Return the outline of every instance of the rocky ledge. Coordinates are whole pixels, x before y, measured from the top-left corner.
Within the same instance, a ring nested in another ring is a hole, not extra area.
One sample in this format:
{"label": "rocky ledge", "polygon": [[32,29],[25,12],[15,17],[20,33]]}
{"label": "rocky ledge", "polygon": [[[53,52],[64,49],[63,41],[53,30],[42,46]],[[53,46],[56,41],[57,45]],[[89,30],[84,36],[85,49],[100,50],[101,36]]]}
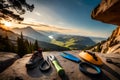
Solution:
{"label": "rocky ledge", "polygon": [[[52,67],[49,71],[45,72],[41,72],[39,69],[39,66],[36,68],[32,70],[30,70],[26,69],[25,65],[30,58],[32,54],[28,54],[26,55],[22,58],[19,59],[15,61],[13,65],[12,65],[4,71],[5,72],[0,73],[0,80],[61,80],[61,79],[57,73],[57,72],[53,65],[50,67]],[[106,65],[107,65],[113,70],[110,74],[108,71],[108,67],[105,69],[104,70],[101,66],[101,68],[104,74],[103,73],[101,77],[100,75],[100,79],[99,78],[95,79],[94,77],[92,78],[87,75],[83,74],[79,69],[78,63],[73,62],[69,60],[62,58],[60,55],[61,52],[56,52],[52,51],[54,52],[43,52],[43,55],[46,60],[46,57],[51,54],[55,56],[55,58],[56,56],[61,65],[64,69],[66,73],[66,76],[69,78],[66,80],[92,80],[90,79],[94,80],[110,80],[105,78],[109,77],[112,80],[119,80],[119,75],[117,79],[116,76],[115,77],[113,71],[114,71],[116,71],[116,73],[120,75],[120,68],[119,68],[116,66],[112,64],[106,63],[106,57],[112,58],[113,57],[117,59],[118,62],[120,59],[120,55],[114,54],[112,55],[111,53],[110,55],[97,53],[101,58]],[[78,55],[80,51],[67,51],[74,55],[78,57],[79,57]],[[82,58],[81,60],[83,61]],[[106,76],[108,77],[105,77]]]}
{"label": "rocky ledge", "polygon": [[18,55],[14,53],[4,52],[0,52],[0,72],[4,71],[4,70],[14,63],[14,61],[15,61],[20,57]]}

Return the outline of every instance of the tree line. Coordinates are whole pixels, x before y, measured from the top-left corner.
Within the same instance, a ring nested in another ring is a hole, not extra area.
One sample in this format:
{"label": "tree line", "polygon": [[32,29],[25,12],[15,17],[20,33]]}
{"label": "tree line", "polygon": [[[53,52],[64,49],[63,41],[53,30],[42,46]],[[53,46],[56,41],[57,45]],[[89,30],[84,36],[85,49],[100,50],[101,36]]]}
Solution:
{"label": "tree line", "polygon": [[35,50],[38,50],[39,46],[38,47],[38,42],[36,39],[34,43],[31,42],[26,39],[23,38],[23,34],[21,32],[20,38],[19,36],[15,42],[12,42],[12,39],[11,41],[7,35],[4,37],[1,35],[0,36],[0,51],[8,52],[12,52],[16,53],[21,57],[22,57],[26,54],[30,53]]}

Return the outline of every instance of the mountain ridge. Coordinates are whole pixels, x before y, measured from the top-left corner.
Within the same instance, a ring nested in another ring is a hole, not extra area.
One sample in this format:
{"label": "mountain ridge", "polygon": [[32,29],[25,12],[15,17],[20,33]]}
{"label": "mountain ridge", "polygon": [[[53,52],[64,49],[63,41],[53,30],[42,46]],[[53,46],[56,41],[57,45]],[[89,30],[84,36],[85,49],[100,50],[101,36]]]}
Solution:
{"label": "mountain ridge", "polygon": [[[71,35],[63,34],[55,32],[46,32],[48,31],[44,32],[46,31],[39,31],[38,33],[36,29],[35,31],[32,27],[28,26],[30,27],[20,28],[16,28],[12,30],[12,31],[16,32],[20,34],[20,32],[23,32],[23,34],[26,33],[26,36],[31,37],[31,38],[36,39],[32,37],[38,36],[37,37],[39,36],[40,38],[36,40],[41,41],[48,42],[48,43],[56,45],[63,47],[74,49],[82,49],[95,44],[95,42],[88,37],[81,36],[75,35]],[[45,35],[43,36],[49,38],[49,41],[45,41],[45,38],[41,37],[42,36]],[[63,45],[59,44],[61,43],[65,45]],[[44,40],[41,40],[42,39]]]}
{"label": "mountain ridge", "polygon": [[46,42],[50,42],[50,38],[49,40],[48,36],[45,35],[38,32],[29,26],[28,26],[24,28],[14,28],[10,30],[18,34],[21,34],[21,32],[26,36],[30,37],[37,40]]}

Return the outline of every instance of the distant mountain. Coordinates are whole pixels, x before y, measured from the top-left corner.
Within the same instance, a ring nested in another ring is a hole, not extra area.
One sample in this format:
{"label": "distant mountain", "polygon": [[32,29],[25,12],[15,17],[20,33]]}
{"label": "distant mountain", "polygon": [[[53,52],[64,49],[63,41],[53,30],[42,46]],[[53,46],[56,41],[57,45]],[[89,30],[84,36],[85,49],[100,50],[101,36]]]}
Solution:
{"label": "distant mountain", "polygon": [[7,35],[11,40],[16,40],[17,38],[18,36],[19,38],[19,35],[14,33],[15,32],[13,32],[9,30],[3,29],[5,28],[0,27],[0,35],[4,37]]}
{"label": "distant mountain", "polygon": [[75,41],[76,43],[85,45],[89,46],[95,44],[94,40],[93,42],[89,37],[80,36],[72,35],[60,35],[54,39],[56,39],[56,40],[65,42],[66,41],[70,40],[71,38],[75,39]]}
{"label": "distant mountain", "polygon": [[60,34],[62,35],[56,36],[54,37],[51,43],[61,46],[67,47],[71,49],[83,49],[89,46],[95,45],[95,42],[88,37],[81,36],[69,35],[64,35]]}
{"label": "distant mountain", "polygon": [[[70,50],[67,48],[63,47],[50,43],[42,41],[38,41],[39,46],[45,50],[54,51],[59,51],[66,50]],[[9,38],[14,44],[15,46],[16,44],[17,37],[20,37],[20,35],[13,32],[9,30],[6,30],[0,27],[0,36],[6,37],[5,36],[7,35]],[[24,36],[24,39],[28,39],[27,40],[32,42],[33,44],[35,41],[36,40],[29,37],[25,36]]]}
{"label": "distant mountain", "polygon": [[21,28],[13,28],[12,31],[18,34],[21,34],[21,32],[25,35],[23,36],[27,36],[34,39],[39,41],[50,42],[50,39],[48,38],[49,37],[43,34],[38,32],[32,28],[28,26],[29,27]]}
{"label": "distant mountain", "polygon": [[72,49],[83,49],[89,46],[95,45],[95,42],[91,39],[88,37],[81,36],[71,35],[62,34],[57,32],[47,31],[39,31],[41,30],[37,31],[30,27],[25,27],[27,28],[15,28],[11,31],[13,31],[19,34],[22,32],[25,36],[32,37],[30,38],[36,39],[41,42],[47,42],[46,46],[49,42],[49,44],[52,44],[67,48]]}
{"label": "distant mountain", "polygon": [[61,33],[53,31],[48,31],[38,30],[36,31],[47,36],[53,35],[54,37],[59,35]]}
{"label": "distant mountain", "polygon": [[72,49],[83,49],[90,46],[94,45],[98,42],[102,40],[104,40],[104,38],[100,38],[90,37],[92,38],[88,37],[80,36],[72,35],[68,35],[56,32],[48,31],[43,31],[39,30],[38,32],[39,32],[48,36],[49,36],[50,39],[51,37],[51,43],[54,44],[61,46],[62,46]]}
{"label": "distant mountain", "polygon": [[[3,37],[8,36],[11,41],[16,44],[16,41],[19,36],[20,38],[20,35],[13,32],[14,31],[3,29],[5,28],[0,27],[0,35]],[[35,40],[36,39],[33,39],[27,36],[23,36],[24,38],[25,39],[26,39],[31,42],[33,43]]]}
{"label": "distant mountain", "polygon": [[94,42],[98,43],[104,40],[106,40],[106,38],[96,37],[90,37]]}
{"label": "distant mountain", "polygon": [[[47,31],[37,30],[38,32],[43,34],[47,36],[53,36],[54,38],[58,37],[62,35],[64,35],[66,34],[62,34],[58,32],[52,31]],[[100,42],[104,40],[106,40],[106,38],[99,37],[95,37],[87,36],[88,37],[94,41],[96,43]],[[77,35],[73,35],[71,36],[75,36]],[[70,35],[69,34],[69,36],[70,36]]]}

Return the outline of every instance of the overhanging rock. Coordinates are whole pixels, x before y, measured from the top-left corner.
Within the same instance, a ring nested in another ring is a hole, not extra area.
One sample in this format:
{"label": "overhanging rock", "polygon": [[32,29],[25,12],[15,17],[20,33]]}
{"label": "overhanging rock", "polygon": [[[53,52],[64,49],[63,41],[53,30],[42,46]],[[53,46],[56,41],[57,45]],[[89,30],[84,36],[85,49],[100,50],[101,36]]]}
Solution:
{"label": "overhanging rock", "polygon": [[93,19],[101,21],[107,23],[111,24],[120,25],[120,0],[102,0],[100,4],[93,10],[91,16]]}

